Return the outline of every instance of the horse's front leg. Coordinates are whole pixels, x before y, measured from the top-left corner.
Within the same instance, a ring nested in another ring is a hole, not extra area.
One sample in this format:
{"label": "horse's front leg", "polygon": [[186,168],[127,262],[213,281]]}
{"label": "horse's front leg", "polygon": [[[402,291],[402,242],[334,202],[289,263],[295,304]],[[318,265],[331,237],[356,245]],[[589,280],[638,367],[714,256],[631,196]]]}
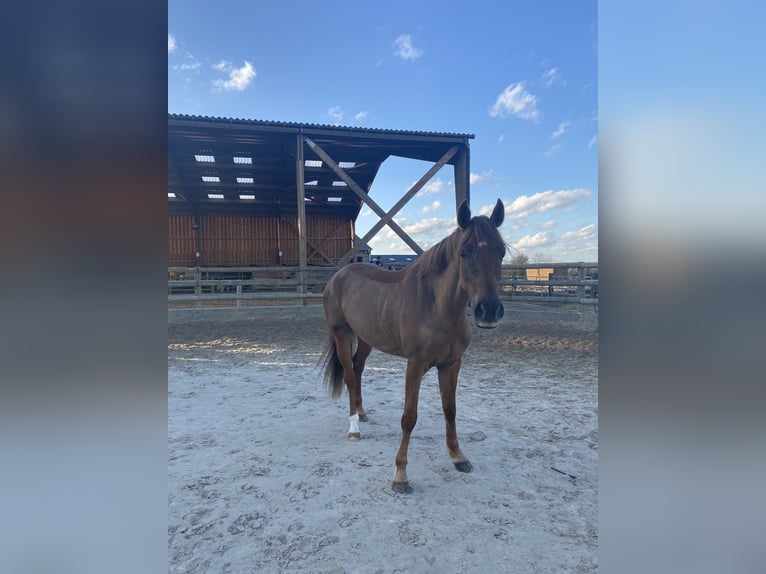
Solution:
{"label": "horse's front leg", "polygon": [[406,470],[408,461],[407,452],[411,433],[417,423],[417,412],[419,392],[422,379],[427,369],[424,362],[416,358],[410,358],[407,365],[405,391],[405,402],[403,414],[401,419],[402,437],[400,446],[395,459],[395,473],[392,485],[393,490],[398,493],[408,493],[413,491],[408,482]]}
{"label": "horse's front leg", "polygon": [[446,442],[449,455],[451,460],[458,471],[465,472],[472,472],[472,465],[462,452],[459,446],[455,423],[456,413],[456,392],[458,375],[462,360],[458,359],[455,363],[448,365],[438,367],[438,373],[439,385],[446,426]]}

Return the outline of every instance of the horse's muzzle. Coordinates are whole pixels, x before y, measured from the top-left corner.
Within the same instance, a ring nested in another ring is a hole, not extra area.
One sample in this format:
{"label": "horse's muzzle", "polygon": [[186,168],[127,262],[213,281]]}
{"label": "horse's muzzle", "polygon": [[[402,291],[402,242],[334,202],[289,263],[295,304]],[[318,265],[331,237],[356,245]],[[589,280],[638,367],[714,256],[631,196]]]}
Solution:
{"label": "horse's muzzle", "polygon": [[498,300],[496,305],[489,304],[484,302],[479,302],[474,309],[474,320],[476,325],[481,328],[486,328],[488,329],[495,328],[500,319],[504,316],[504,308],[501,302]]}

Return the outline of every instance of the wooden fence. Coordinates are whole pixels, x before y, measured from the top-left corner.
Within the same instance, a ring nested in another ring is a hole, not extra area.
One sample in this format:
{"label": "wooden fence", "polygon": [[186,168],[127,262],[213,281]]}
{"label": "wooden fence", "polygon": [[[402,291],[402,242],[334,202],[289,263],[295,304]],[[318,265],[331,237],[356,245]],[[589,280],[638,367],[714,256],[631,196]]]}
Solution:
{"label": "wooden fence", "polygon": [[558,303],[565,302],[594,305],[598,305],[598,262],[569,262],[562,263],[508,264],[502,266],[501,282],[504,298],[521,301]]}
{"label": "wooden fence", "polygon": [[[272,267],[168,267],[168,299],[170,307],[189,307],[244,306],[293,302],[299,305],[305,305],[312,300],[321,300],[323,287],[337,268],[331,267],[310,266],[305,268],[280,266]],[[501,277],[502,299],[543,303],[571,303],[593,305],[598,305],[598,263],[586,262],[503,265]]]}

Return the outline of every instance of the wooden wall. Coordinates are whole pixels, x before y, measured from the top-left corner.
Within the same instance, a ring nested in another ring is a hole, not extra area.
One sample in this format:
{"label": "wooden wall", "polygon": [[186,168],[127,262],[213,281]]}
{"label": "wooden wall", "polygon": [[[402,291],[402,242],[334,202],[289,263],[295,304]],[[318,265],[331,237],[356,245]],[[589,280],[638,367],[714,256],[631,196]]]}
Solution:
{"label": "wooden wall", "polygon": [[[299,265],[299,248],[297,217],[271,217],[244,215],[205,215],[199,217],[198,238],[194,236],[193,217],[189,215],[169,215],[169,239],[168,266],[250,266]],[[333,265],[351,248],[353,240],[353,222],[347,218],[333,216],[307,217],[307,252],[309,265]],[[198,246],[200,254],[199,260],[194,256]]]}
{"label": "wooden wall", "polygon": [[169,215],[168,236],[169,241],[168,254],[168,267],[183,266],[196,266],[194,234],[192,227],[194,218],[190,215]]}

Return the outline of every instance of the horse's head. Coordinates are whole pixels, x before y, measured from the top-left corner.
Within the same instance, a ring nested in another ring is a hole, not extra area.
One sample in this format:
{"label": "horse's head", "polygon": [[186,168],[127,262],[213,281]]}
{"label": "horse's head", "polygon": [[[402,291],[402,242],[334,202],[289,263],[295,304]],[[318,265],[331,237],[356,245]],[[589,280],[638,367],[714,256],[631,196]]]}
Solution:
{"label": "horse's head", "polygon": [[482,328],[494,328],[505,313],[498,295],[500,288],[501,263],[506,251],[505,244],[497,228],[502,224],[504,217],[504,207],[499,198],[490,217],[482,216],[472,217],[468,202],[464,199],[458,210],[458,222],[461,232],[458,248],[460,259],[460,285],[468,292],[472,306],[475,324]]}

